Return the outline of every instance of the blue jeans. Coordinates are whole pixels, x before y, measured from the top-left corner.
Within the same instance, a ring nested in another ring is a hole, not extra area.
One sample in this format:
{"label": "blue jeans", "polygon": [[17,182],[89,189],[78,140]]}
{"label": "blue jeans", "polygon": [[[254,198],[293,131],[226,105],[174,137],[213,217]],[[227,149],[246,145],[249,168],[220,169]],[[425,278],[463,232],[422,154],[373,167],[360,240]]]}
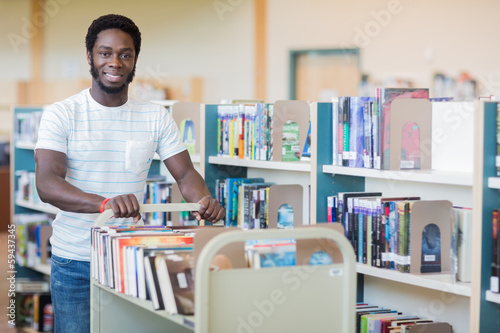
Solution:
{"label": "blue jeans", "polygon": [[54,311],[54,333],[90,333],[90,262],[67,259],[52,255],[51,274],[50,278],[51,286],[51,294]]}

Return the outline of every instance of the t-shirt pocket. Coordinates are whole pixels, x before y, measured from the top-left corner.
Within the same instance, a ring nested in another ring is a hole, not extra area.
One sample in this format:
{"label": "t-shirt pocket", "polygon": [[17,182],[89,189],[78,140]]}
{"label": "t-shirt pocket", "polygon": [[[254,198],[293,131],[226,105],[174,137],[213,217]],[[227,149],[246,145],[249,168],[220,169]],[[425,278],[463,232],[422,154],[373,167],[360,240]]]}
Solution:
{"label": "t-shirt pocket", "polygon": [[150,162],[153,155],[153,148],[154,142],[149,140],[145,141],[126,141],[125,166],[126,170],[135,174],[139,174],[146,170],[148,165]]}

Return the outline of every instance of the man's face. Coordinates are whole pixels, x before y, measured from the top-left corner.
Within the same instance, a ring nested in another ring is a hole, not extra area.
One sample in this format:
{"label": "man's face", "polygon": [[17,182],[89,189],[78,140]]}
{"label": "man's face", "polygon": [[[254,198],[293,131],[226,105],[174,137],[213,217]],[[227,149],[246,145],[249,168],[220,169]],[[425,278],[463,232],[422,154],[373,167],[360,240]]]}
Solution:
{"label": "man's face", "polygon": [[128,34],[118,29],[108,29],[100,32],[93,48],[92,52],[87,52],[87,59],[90,66],[90,72],[93,78],[97,83],[100,89],[106,93],[111,94],[117,94],[123,91],[133,79],[135,72],[136,59],[134,43],[132,37]]}

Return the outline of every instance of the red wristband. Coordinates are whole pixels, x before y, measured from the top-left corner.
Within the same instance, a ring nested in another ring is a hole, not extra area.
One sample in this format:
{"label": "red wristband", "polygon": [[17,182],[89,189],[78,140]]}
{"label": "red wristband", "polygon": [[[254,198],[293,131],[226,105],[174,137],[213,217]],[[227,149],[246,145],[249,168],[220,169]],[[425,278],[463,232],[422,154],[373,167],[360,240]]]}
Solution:
{"label": "red wristband", "polygon": [[103,200],[100,206],[100,213],[103,213],[104,212],[104,208],[106,204],[110,199],[111,198],[107,198]]}

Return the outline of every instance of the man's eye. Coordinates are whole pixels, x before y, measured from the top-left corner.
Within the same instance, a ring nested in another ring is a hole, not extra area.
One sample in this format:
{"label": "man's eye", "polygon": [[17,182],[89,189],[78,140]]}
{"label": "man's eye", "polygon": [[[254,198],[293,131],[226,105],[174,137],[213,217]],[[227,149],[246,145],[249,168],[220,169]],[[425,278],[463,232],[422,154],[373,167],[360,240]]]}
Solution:
{"label": "man's eye", "polygon": [[100,52],[101,56],[105,57],[109,56],[109,53],[105,52],[101,52],[101,54]]}
{"label": "man's eye", "polygon": [[127,59],[131,58],[131,55],[129,54],[122,54],[122,58]]}

